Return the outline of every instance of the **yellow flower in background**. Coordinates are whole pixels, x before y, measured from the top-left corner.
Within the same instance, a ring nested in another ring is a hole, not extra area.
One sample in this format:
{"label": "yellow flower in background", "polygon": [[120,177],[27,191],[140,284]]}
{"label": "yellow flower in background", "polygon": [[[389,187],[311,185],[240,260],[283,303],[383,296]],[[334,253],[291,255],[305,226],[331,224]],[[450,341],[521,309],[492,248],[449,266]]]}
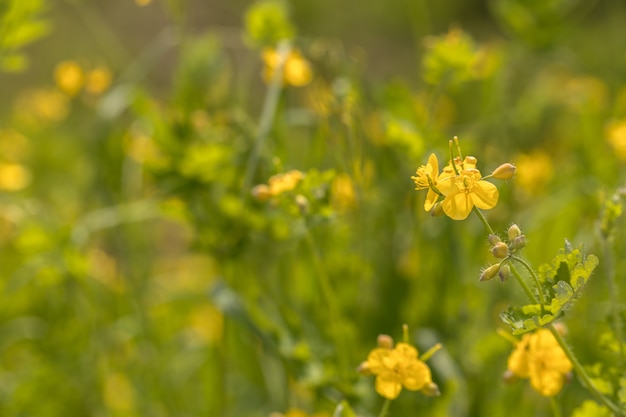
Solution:
{"label": "yellow flower in background", "polygon": [[61,91],[71,96],[75,96],[80,91],[83,86],[85,78],[84,72],[81,66],[76,61],[62,61],[55,67],[54,76],[56,84]]}
{"label": "yellow flower in background", "polygon": [[428,366],[418,358],[418,351],[412,346],[407,343],[399,343],[394,347],[378,347],[371,351],[366,361],[359,366],[359,370],[363,373],[369,375],[376,375],[376,381],[375,386],[376,392],[385,398],[389,399],[393,399],[397,398],[403,387],[409,390],[416,391],[421,390],[429,394],[434,391],[431,372]]}
{"label": "yellow flower in background", "polygon": [[[298,50],[291,50],[284,63],[283,68],[283,81],[287,84],[298,87],[309,84],[312,79],[312,72],[310,64],[301,54]],[[280,62],[280,57],[278,51],[274,49],[265,49],[262,53],[262,58],[265,64],[265,68],[263,74],[265,82],[269,83],[273,79],[275,72],[279,66]]]}
{"label": "yellow flower in background", "polygon": [[21,164],[9,163],[0,163],[0,190],[7,191],[18,191],[29,185],[31,180],[31,175],[29,170]]}
{"label": "yellow flower in background", "polygon": [[286,413],[282,413],[276,412],[271,413],[269,417],[330,417],[330,413],[324,412],[320,412],[312,414],[307,413],[302,410],[295,408],[290,408]]}
{"label": "yellow flower in background", "polygon": [[139,6],[145,6],[149,5],[152,1],[153,0],[135,0],[135,3]]}
{"label": "yellow flower in background", "polygon": [[338,174],[333,181],[331,187],[331,201],[334,208],[340,212],[346,212],[354,209],[357,205],[357,197],[352,179],[346,174]]}
{"label": "yellow flower in background", "polygon": [[551,157],[545,152],[541,150],[537,150],[529,154],[518,155],[515,159],[517,169],[515,179],[518,186],[529,194],[536,194],[541,191],[546,184],[553,178],[554,168]]}
{"label": "yellow flower in background", "polygon": [[621,120],[610,125],[607,130],[607,140],[610,146],[614,149],[615,153],[619,160],[626,161],[626,120]]}
{"label": "yellow flower in background", "polygon": [[566,375],[572,370],[572,365],[550,330],[542,328],[535,332],[525,334],[508,359],[508,370],[518,377],[523,378],[529,378],[532,388],[544,396],[553,396],[559,393],[566,379]]}
{"label": "yellow flower in background", "polygon": [[85,90],[89,93],[94,95],[98,95],[103,93],[110,86],[112,78],[111,72],[107,68],[103,67],[97,67],[90,71],[86,75],[85,86]]}
{"label": "yellow flower in background", "polygon": [[103,399],[108,409],[121,412],[127,412],[132,411],[135,407],[135,390],[129,379],[124,374],[118,373],[111,373],[105,378],[103,390]]}
{"label": "yellow flower in background", "polygon": [[499,195],[497,187],[493,184],[487,181],[482,180],[480,171],[473,168],[460,170],[460,175],[450,176],[438,181],[438,188],[446,196],[442,202],[442,209],[446,215],[455,220],[462,220],[468,217],[474,206],[484,210],[491,209],[497,204]]}
{"label": "yellow flower in background", "polygon": [[69,112],[67,96],[54,88],[42,89],[28,90],[21,93],[16,102],[16,112],[18,117],[30,123],[45,122],[57,122],[66,118]]}

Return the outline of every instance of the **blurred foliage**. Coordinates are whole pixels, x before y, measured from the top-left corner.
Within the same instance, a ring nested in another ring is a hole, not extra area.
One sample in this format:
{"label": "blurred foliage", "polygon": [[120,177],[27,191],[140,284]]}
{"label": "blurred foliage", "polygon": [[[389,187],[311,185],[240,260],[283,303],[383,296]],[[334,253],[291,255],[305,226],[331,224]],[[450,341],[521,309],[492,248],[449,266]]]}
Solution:
{"label": "blurred foliage", "polygon": [[[465,154],[476,156],[484,173],[509,160],[517,166],[515,178],[499,184],[499,204],[485,214],[496,232],[518,223],[529,242],[515,255],[540,268],[541,286],[552,316],[568,327],[566,338],[598,388],[615,403],[624,405],[626,354],[623,278],[626,267],[626,237],[623,213],[626,149],[626,61],[621,34],[626,11],[622,4],[589,0],[403,2],[263,1],[259,2],[123,1],[0,0],[0,102],[0,343],[0,416],[376,416],[383,405],[371,378],[362,378],[355,370],[373,348],[378,333],[399,338],[402,323],[409,324],[408,342],[422,352],[440,342],[444,347],[428,360],[440,397],[405,391],[390,406],[390,416],[550,416],[554,405],[524,382],[505,384],[502,380],[514,342],[499,335],[500,313],[512,305],[511,325],[540,326],[546,311],[531,304],[514,280],[478,282],[481,268],[493,261],[483,224],[474,216],[463,222],[429,216],[410,178],[432,153],[448,156],[448,140],[458,135]],[[563,416],[611,415],[575,376],[554,399]],[[586,250],[567,248],[550,260],[565,238]]]}

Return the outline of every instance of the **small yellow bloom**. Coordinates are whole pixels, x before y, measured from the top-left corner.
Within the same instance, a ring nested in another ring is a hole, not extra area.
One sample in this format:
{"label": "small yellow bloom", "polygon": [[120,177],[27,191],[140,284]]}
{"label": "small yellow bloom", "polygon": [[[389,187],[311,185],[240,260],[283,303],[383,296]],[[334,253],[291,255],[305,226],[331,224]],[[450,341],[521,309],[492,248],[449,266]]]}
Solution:
{"label": "small yellow bloom", "polygon": [[607,140],[612,148],[613,148],[618,159],[622,161],[626,161],[626,119],[618,122],[613,123],[608,127],[607,132]]}
{"label": "small yellow bloom", "polygon": [[304,176],[302,172],[297,170],[292,170],[287,172],[275,175],[269,178],[268,182],[269,192],[271,196],[277,196],[285,192],[293,190],[298,184]]}
{"label": "small yellow bloom", "polygon": [[368,359],[359,366],[361,372],[368,375],[376,375],[376,392],[388,399],[393,399],[397,398],[403,387],[409,390],[415,391],[420,390],[426,392],[430,392],[435,385],[433,383],[430,369],[424,362],[418,359],[418,351],[412,346],[406,343],[398,343],[395,348],[387,347],[379,347],[372,350],[368,356]]}
{"label": "small yellow bloom", "polygon": [[424,206],[425,211],[430,211],[437,201],[441,194],[437,189],[437,180],[439,176],[438,160],[434,153],[429,156],[427,164],[418,168],[416,172],[416,176],[411,177],[416,186],[416,190],[424,189],[428,189],[428,190]]}
{"label": "small yellow bloom", "polygon": [[508,359],[508,370],[520,378],[529,378],[532,387],[542,395],[548,397],[556,395],[561,389],[568,373],[572,370],[572,365],[550,330],[542,328],[533,333],[525,334]]}
{"label": "small yellow bloom", "polygon": [[[301,54],[298,50],[291,50],[284,63],[283,68],[283,82],[298,87],[308,85],[312,79],[312,72],[310,64]],[[273,78],[276,70],[280,62],[280,56],[277,50],[273,49],[265,49],[262,54],[262,58],[265,64],[264,75],[265,82],[269,83]]]}
{"label": "small yellow bloom", "polygon": [[54,73],[55,82],[61,91],[71,96],[75,96],[81,89],[84,83],[84,71],[78,63],[74,61],[63,61],[56,66]]}
{"label": "small yellow bloom", "polygon": [[98,67],[86,73],[85,90],[89,93],[95,95],[101,94],[110,86],[112,77],[111,72],[106,68],[102,67]]}
{"label": "small yellow bloom", "polygon": [[480,172],[476,169],[464,169],[456,176],[447,177],[442,181],[438,181],[438,188],[446,196],[442,202],[442,209],[446,215],[455,220],[462,220],[468,217],[474,206],[484,210],[493,208],[497,203],[499,194],[496,186],[482,179]]}
{"label": "small yellow bloom", "polygon": [[31,175],[29,170],[21,164],[9,163],[0,163],[0,190],[7,191],[18,191],[28,186],[31,180]]}
{"label": "small yellow bloom", "polygon": [[135,0],[135,3],[139,6],[145,6],[149,5],[152,1],[153,0]]}

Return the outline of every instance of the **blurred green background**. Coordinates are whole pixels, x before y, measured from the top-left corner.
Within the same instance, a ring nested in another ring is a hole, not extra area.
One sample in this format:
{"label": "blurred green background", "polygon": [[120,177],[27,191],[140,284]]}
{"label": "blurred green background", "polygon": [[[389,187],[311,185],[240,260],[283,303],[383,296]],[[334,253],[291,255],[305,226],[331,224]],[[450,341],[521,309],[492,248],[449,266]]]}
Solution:
{"label": "blurred green background", "polygon": [[[529,239],[525,257],[536,266],[551,259],[566,238],[600,256],[600,264],[583,299],[563,318],[579,360],[601,374],[617,360],[602,342],[608,331],[607,314],[614,306],[596,230],[604,202],[624,183],[626,156],[626,3],[619,1],[570,0],[414,1],[301,0],[279,3],[293,29],[292,41],[311,70],[310,82],[301,87],[265,83],[262,47],[276,46],[271,34],[285,22],[268,26],[269,40],[254,32],[252,1],[144,0],[0,0],[0,416],[268,416],[297,409],[308,415],[331,415],[338,402],[345,398],[360,416],[377,416],[383,400],[374,392],[374,381],[355,372],[382,332],[400,340],[402,323],[409,324],[411,341],[422,352],[439,342],[445,347],[429,361],[441,397],[405,392],[391,405],[392,416],[552,416],[551,402],[532,391],[526,380],[504,385],[501,378],[513,345],[495,332],[502,326],[498,314],[509,305],[524,302],[524,293],[512,282],[478,282],[481,269],[493,262],[482,224],[474,216],[462,222],[431,216],[422,209],[425,192],[416,192],[410,178],[434,151],[443,165],[448,157],[448,140],[458,135],[464,153],[476,156],[484,176],[506,161],[517,165],[516,179],[498,183],[500,202],[486,216],[498,232],[517,222]],[[254,187],[293,169],[303,173],[296,185],[265,200],[252,192]],[[575,377],[556,398],[563,415],[569,417],[588,395]],[[624,223],[618,221],[611,247],[619,280],[626,269]],[[270,107],[268,131],[263,135],[263,117]],[[274,91],[276,108],[267,102]]]}

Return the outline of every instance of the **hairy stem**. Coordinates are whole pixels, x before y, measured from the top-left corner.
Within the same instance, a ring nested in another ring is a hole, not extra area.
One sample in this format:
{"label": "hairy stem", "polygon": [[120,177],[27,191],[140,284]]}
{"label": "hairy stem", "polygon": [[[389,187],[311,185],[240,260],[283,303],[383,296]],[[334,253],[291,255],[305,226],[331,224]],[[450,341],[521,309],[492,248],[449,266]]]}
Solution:
{"label": "hairy stem", "polygon": [[537,289],[542,307],[546,302],[545,297],[540,285],[539,279],[531,266],[524,260],[516,256],[511,256],[511,260],[512,259],[523,265],[532,277]]}

